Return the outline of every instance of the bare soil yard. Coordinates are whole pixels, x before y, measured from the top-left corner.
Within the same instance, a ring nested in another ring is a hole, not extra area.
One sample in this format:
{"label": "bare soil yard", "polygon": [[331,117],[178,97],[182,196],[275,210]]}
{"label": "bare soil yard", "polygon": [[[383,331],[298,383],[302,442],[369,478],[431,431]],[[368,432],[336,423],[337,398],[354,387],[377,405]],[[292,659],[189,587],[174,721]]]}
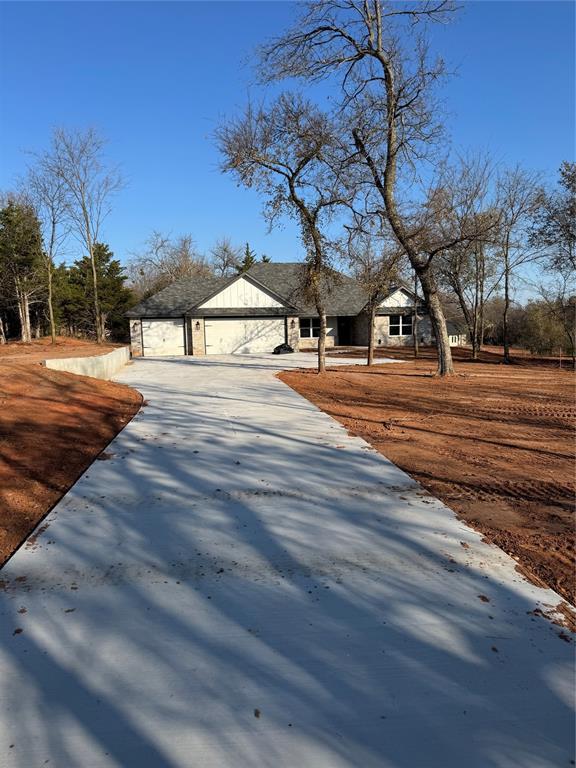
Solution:
{"label": "bare soil yard", "polygon": [[[517,365],[506,366],[489,362],[459,361],[456,376],[444,380],[430,376],[436,364],[430,351],[423,360],[366,368],[355,366],[333,369],[321,377],[308,369],[281,373],[281,379],[371,444],[454,510],[458,515],[519,561],[519,569],[535,582],[550,586],[572,603],[576,605],[574,561],[575,549],[574,509],[575,491],[575,378],[572,372],[524,360]],[[468,353],[460,350],[455,357],[465,358]]]}
{"label": "bare soil yard", "polygon": [[63,337],[57,337],[56,343],[52,344],[50,338],[44,338],[35,340],[30,343],[12,342],[0,346],[0,364],[11,361],[32,363],[41,361],[49,358],[80,357],[104,354],[122,345],[112,344],[105,344],[99,345],[93,342]]}
{"label": "bare soil yard", "polygon": [[0,565],[7,559],[110,441],[140,408],[141,398],[137,392],[123,385],[70,374],[45,368],[37,361],[51,356],[65,357],[104,353],[114,347],[64,340],[55,347],[42,343],[0,345]]}

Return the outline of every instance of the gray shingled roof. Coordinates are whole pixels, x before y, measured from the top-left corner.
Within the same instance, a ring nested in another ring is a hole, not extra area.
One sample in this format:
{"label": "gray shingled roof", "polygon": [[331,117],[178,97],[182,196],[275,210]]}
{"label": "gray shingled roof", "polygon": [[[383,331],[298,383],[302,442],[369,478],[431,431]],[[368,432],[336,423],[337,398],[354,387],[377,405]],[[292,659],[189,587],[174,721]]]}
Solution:
{"label": "gray shingled roof", "polygon": [[467,334],[467,328],[465,323],[460,321],[451,320],[447,320],[446,322],[448,334],[451,335],[460,335]]}
{"label": "gray shingled roof", "polygon": [[197,276],[176,281],[164,289],[138,304],[125,314],[129,317],[182,317],[188,308],[202,301],[203,298],[212,294],[228,282],[230,278],[210,276]]}
{"label": "gray shingled roof", "polygon": [[[178,281],[136,306],[126,313],[128,317],[174,317],[183,315],[230,283],[232,278],[196,277]],[[275,294],[302,315],[316,315],[316,309],[312,302],[305,301],[302,290],[303,265],[299,263],[257,263],[246,274]],[[341,273],[334,272],[334,278],[325,281],[326,295],[325,302],[328,315],[341,315],[356,316],[366,304],[367,298],[360,284],[352,278]],[[215,310],[193,310],[194,316],[215,314]],[[242,310],[242,315],[263,314],[259,310],[248,308]],[[230,314],[231,310],[218,310],[217,315]],[[286,309],[286,313],[294,311]]]}
{"label": "gray shingled roof", "polygon": [[[257,263],[247,273],[300,310],[299,314],[316,314],[316,309],[312,302],[306,301],[302,293],[302,287],[303,265],[299,263]],[[341,273],[334,271],[334,279],[324,281],[326,310],[328,315],[356,315],[366,306],[367,298],[360,284],[352,278]]]}

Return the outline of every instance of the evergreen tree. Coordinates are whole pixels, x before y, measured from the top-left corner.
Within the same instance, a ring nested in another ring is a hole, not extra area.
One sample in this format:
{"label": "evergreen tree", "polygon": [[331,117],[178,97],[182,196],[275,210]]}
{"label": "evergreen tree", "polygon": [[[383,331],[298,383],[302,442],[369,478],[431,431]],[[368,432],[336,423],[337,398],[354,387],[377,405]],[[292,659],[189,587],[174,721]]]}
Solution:
{"label": "evergreen tree", "polygon": [[43,272],[42,241],[40,223],[32,205],[12,197],[0,211],[0,281],[5,304],[16,305],[21,329],[21,340],[27,342],[31,341],[30,305],[34,302],[40,300],[44,289]]}
{"label": "evergreen tree", "polygon": [[244,254],[243,258],[236,268],[238,273],[241,274],[248,271],[249,269],[257,263],[256,253],[250,247],[248,241],[245,247]]}
{"label": "evergreen tree", "polygon": [[[93,307],[94,306],[92,264],[91,260],[87,255],[78,260],[66,271],[64,267],[59,267],[55,272],[56,291],[59,298],[57,312],[59,321],[67,326],[68,333],[96,336]],[[127,277],[122,266],[106,244],[96,243],[93,250],[97,276],[100,308],[106,335],[113,340],[124,340],[127,336],[128,323],[123,314],[134,304],[133,294],[125,285]]]}

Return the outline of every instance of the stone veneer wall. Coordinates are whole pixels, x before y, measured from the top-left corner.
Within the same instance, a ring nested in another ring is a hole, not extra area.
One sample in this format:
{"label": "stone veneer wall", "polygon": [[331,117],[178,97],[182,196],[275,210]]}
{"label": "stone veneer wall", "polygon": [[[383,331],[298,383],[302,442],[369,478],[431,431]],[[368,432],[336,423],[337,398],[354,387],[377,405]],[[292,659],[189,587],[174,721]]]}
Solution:
{"label": "stone veneer wall", "polygon": [[192,317],[190,320],[190,329],[192,344],[192,349],[187,352],[197,356],[206,355],[205,338],[204,318],[198,318]]}
{"label": "stone veneer wall", "polygon": [[[375,323],[375,346],[412,346],[414,342],[413,334],[402,336],[389,336],[389,315],[376,316]],[[418,338],[421,343],[428,345],[432,343],[432,335],[430,318],[427,315],[423,317],[419,316],[418,329]]]}
{"label": "stone veneer wall", "polygon": [[143,352],[142,341],[141,319],[130,319],[129,323],[130,331],[131,352],[134,357],[142,356]]}
{"label": "stone veneer wall", "polygon": [[[299,338],[299,350],[304,350],[317,349],[318,343],[318,338]],[[336,344],[334,336],[327,334],[326,339],[326,349],[333,348]]]}
{"label": "stone veneer wall", "polygon": [[[334,347],[338,343],[337,336],[337,317],[329,316],[327,320],[326,348]],[[299,350],[312,349],[317,349],[318,343],[318,338],[305,338],[299,337]]]}
{"label": "stone veneer wall", "polygon": [[[286,317],[287,327],[287,342],[295,351],[299,351],[300,347],[299,326],[299,317]],[[295,327],[291,327],[293,322]]]}

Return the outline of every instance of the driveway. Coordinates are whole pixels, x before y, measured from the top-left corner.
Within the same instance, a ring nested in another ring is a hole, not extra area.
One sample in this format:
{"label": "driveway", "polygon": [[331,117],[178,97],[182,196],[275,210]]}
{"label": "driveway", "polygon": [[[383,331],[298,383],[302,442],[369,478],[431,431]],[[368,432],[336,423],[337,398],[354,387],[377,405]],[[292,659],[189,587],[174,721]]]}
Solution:
{"label": "driveway", "polygon": [[559,637],[559,629],[533,611],[560,602],[557,594],[531,585],[516,572],[514,561],[480,537],[387,460],[275,378],[277,368],[315,363],[312,356],[140,359],[117,378],[141,390],[148,403],[49,515],[48,528],[28,541],[0,573],[4,587],[0,594],[0,767],[86,768],[116,766],[140,768],[548,768],[573,765],[572,645]]}

